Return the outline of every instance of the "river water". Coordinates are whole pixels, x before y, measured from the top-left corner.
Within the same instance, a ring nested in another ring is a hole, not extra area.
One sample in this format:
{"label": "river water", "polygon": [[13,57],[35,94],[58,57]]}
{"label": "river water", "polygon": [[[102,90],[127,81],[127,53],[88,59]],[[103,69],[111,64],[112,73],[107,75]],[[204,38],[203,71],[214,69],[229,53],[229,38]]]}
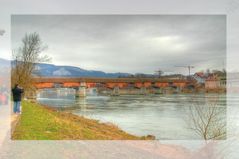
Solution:
{"label": "river water", "polygon": [[[190,129],[189,121],[191,120],[189,117],[189,106],[201,106],[208,107],[216,104],[216,107],[226,110],[226,94],[176,94],[154,95],[145,95],[111,96],[89,95],[87,97],[75,99],[73,94],[70,90],[70,92],[60,96],[56,96],[49,98],[42,98],[47,97],[40,94],[37,102],[51,106],[63,111],[69,111],[74,114],[84,116],[88,118],[96,119],[102,122],[109,122],[114,124],[125,131],[129,133],[141,136],[148,135],[154,135],[157,139],[174,140],[185,140],[202,139],[195,132]],[[226,118],[226,112],[223,117]]]}

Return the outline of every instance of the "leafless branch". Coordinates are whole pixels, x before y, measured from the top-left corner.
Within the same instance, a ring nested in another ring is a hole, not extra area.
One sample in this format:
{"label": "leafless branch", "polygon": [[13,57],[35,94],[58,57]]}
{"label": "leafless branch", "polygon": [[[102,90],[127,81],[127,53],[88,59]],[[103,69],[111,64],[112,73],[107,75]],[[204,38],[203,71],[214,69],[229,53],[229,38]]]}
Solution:
{"label": "leafless branch", "polygon": [[189,107],[188,112],[188,117],[187,119],[188,127],[192,130],[198,135],[202,137],[205,140],[212,140],[225,139],[226,135],[226,108],[224,107],[219,106],[215,101],[208,102],[208,104],[199,103],[196,101],[192,101],[192,105]]}
{"label": "leafless branch", "polygon": [[12,56],[13,60],[12,67],[12,74],[11,79],[12,85],[19,84],[25,89],[25,93],[26,91],[34,89],[32,83],[33,83],[33,79],[32,75],[36,68],[36,64],[42,62],[47,62],[51,59],[47,56],[42,56],[42,52],[47,48],[42,42],[38,33],[32,33],[30,34],[26,34],[22,40],[22,46],[21,46],[17,49],[13,51]]}

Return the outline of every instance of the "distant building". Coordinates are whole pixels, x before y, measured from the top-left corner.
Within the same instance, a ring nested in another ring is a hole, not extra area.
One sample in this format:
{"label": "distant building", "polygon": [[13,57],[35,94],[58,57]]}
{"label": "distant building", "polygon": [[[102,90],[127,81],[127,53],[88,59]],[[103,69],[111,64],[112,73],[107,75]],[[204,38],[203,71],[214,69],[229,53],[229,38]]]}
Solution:
{"label": "distant building", "polygon": [[221,77],[214,74],[210,75],[209,76],[205,81],[205,88],[208,90],[213,90],[226,89],[226,77],[221,76]]}
{"label": "distant building", "polygon": [[202,72],[197,72],[199,73],[195,73],[193,76],[193,77],[197,82],[199,84],[205,84],[206,78],[207,80],[207,75]]}

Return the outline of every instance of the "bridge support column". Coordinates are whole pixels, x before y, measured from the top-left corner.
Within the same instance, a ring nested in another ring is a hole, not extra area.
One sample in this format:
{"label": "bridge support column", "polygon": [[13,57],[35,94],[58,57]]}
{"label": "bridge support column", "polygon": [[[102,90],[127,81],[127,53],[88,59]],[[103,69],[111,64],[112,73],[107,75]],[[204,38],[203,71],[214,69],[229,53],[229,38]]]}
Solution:
{"label": "bridge support column", "polygon": [[154,94],[162,94],[162,88],[158,87],[160,88],[155,88],[154,91],[155,89]]}
{"label": "bridge support column", "polygon": [[79,85],[81,86],[77,88],[76,91],[75,97],[85,97],[86,95],[86,84],[87,83],[83,82]]}
{"label": "bridge support column", "polygon": [[118,96],[119,94],[119,87],[114,87],[112,94],[114,96]]}
{"label": "bridge support column", "polygon": [[146,95],[147,94],[146,90],[147,92],[146,87],[141,87],[140,90],[140,94],[142,95]]}
{"label": "bridge support column", "polygon": [[182,88],[178,86],[177,86],[176,90],[178,94],[179,93],[182,92]]}

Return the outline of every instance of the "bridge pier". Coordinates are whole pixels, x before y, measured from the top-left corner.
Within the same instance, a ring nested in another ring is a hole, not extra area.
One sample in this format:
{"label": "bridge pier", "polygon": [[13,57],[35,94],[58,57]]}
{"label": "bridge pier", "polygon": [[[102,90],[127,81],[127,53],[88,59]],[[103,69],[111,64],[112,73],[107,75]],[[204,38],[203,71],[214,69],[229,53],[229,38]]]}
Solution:
{"label": "bridge pier", "polygon": [[77,98],[81,97],[85,97],[86,95],[86,84],[87,83],[83,82],[79,85],[81,86],[77,88],[76,89],[75,97]]}
{"label": "bridge pier", "polygon": [[182,88],[178,86],[176,88],[176,92],[178,93],[182,92]]}
{"label": "bridge pier", "polygon": [[159,88],[154,88],[154,94],[163,94],[163,90],[160,86]]}
{"label": "bridge pier", "polygon": [[114,96],[118,96],[119,94],[119,87],[114,87],[113,91],[112,92],[113,97]]}
{"label": "bridge pier", "polygon": [[146,95],[147,94],[147,90],[146,87],[141,87],[140,90],[140,94],[142,95]]}

